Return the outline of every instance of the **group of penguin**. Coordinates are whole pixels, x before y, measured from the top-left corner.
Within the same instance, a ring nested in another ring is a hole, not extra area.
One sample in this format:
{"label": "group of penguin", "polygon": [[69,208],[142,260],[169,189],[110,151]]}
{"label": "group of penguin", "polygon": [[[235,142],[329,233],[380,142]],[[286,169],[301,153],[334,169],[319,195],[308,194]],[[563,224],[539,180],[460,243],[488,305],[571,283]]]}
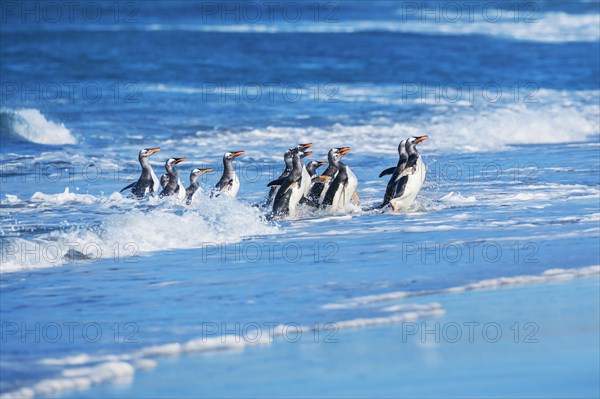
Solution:
{"label": "group of penguin", "polygon": [[[357,192],[358,180],[348,165],[341,160],[350,151],[349,147],[331,148],[328,153],[328,161],[311,161],[305,165],[304,158],[314,153],[308,150],[312,143],[298,145],[286,151],[283,156],[285,168],[278,178],[267,184],[270,190],[264,202],[260,206],[268,210],[271,217],[294,217],[300,204],[327,210],[332,213],[343,212],[349,209],[351,201],[356,205],[360,204]],[[419,192],[425,179],[426,168],[416,147],[420,143],[426,140],[429,136],[413,136],[400,142],[398,146],[398,164],[381,172],[380,177],[391,175],[381,204],[375,208],[380,209],[390,206],[394,213],[410,206]],[[187,188],[183,185],[175,168],[177,164],[183,162],[187,158],[168,158],[165,164],[166,173],[159,180],[150,165],[149,158],[152,154],[159,152],[161,148],[149,148],[140,150],[138,158],[142,169],[140,178],[135,182],[123,188],[121,192],[130,190],[129,196],[139,198],[158,193],[159,197],[174,196],[190,205],[199,191],[198,179],[204,174],[212,171],[212,168],[194,168],[190,174],[190,182]],[[211,192],[210,198],[224,194],[235,198],[240,188],[240,181],[233,167],[233,161],[245,151],[226,152],[223,157],[223,174]],[[329,165],[322,174],[317,175],[317,169],[324,165]]]}

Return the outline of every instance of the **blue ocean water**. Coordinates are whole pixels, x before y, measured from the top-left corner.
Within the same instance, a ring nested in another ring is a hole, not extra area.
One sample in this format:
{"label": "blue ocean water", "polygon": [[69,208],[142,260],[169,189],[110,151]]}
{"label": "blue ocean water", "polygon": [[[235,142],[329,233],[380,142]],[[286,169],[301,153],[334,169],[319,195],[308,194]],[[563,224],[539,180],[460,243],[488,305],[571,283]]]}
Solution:
{"label": "blue ocean water", "polygon": [[[598,2],[296,2],[81,2],[70,14],[67,2],[3,2],[0,33],[1,139],[0,395],[11,397],[287,396],[463,397],[467,396],[598,397],[600,233],[600,10]],[[324,159],[330,147],[351,146],[345,159],[358,178],[362,206],[343,214],[304,211],[296,220],[269,221],[255,206],[267,193],[266,184],[280,174],[284,150],[303,142],[314,142],[312,159]],[[194,167],[214,167],[214,173],[203,176],[201,202],[188,206],[166,200],[133,201],[117,193],[139,175],[138,150],[158,146],[162,151],[150,158],[157,175],[168,157],[187,157],[180,169],[183,182]],[[427,166],[427,181],[412,208],[397,215],[368,210],[381,201],[387,181],[376,176],[396,162],[398,141],[422,133],[430,137],[419,149]],[[223,152],[246,150],[236,163],[242,185],[237,200],[206,195],[219,178]]]}

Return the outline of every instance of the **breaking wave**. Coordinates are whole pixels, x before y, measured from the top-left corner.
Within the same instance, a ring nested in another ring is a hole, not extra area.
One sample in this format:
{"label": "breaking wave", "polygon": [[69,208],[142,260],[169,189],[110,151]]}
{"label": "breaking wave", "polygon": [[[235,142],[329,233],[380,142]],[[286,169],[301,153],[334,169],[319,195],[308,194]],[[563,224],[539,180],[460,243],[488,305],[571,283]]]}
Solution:
{"label": "breaking wave", "polygon": [[77,144],[76,137],[61,123],[57,123],[47,120],[39,110],[35,109],[25,109],[13,110],[2,108],[0,111],[0,137],[4,139],[29,142],[39,144],[52,145]]}
{"label": "breaking wave", "polygon": [[186,207],[170,199],[162,200],[156,199],[145,208],[131,209],[133,200],[125,199],[118,193],[114,193],[107,198],[99,198],[91,195],[70,193],[68,189],[64,193],[54,194],[35,193],[30,200],[31,203],[63,204],[94,204],[101,207],[113,207],[126,206],[127,212],[113,214],[97,226],[53,231],[34,238],[3,237],[0,243],[0,254],[2,258],[1,273],[57,266],[76,261],[92,263],[100,259],[115,257],[130,258],[133,263],[136,256],[156,251],[175,249],[200,248],[209,245],[238,242],[246,238],[279,233],[279,229],[265,220],[259,210],[226,197],[220,197],[213,199],[204,198],[201,207]]}

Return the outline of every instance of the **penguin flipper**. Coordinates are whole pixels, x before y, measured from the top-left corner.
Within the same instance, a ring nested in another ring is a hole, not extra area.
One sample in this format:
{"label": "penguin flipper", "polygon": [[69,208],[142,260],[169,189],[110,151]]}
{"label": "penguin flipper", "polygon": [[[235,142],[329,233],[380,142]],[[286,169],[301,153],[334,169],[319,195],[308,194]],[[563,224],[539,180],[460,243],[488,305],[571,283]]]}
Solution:
{"label": "penguin flipper", "polygon": [[387,199],[391,202],[392,199],[402,197],[405,191],[407,183],[408,183],[408,176],[403,176],[405,177],[399,178],[393,182],[393,185],[391,189],[391,196]]}
{"label": "penguin flipper", "polygon": [[381,172],[379,176],[380,178],[387,175],[393,174],[396,168],[397,167],[392,167],[387,169],[386,169]]}
{"label": "penguin flipper", "polygon": [[312,181],[315,182],[325,182],[331,180],[332,178],[331,176],[321,175],[320,176],[316,176],[312,178]]}
{"label": "penguin flipper", "polygon": [[230,180],[221,185],[216,191],[220,192],[219,193],[229,189],[232,185],[233,183],[233,179],[230,179]]}
{"label": "penguin flipper", "polygon": [[413,164],[413,166],[408,166],[403,169],[401,173],[397,176],[395,180],[397,181],[398,180],[401,178],[410,174],[414,174],[416,172],[416,168]]}
{"label": "penguin flipper", "polygon": [[284,193],[290,189],[296,182],[297,181],[292,181],[285,179],[287,180],[283,182],[279,189],[278,194],[281,193],[283,194]]}
{"label": "penguin flipper", "polygon": [[284,183],[285,179],[276,179],[278,180],[274,180],[267,184],[267,187],[277,186],[281,186]]}
{"label": "penguin flipper", "polygon": [[128,189],[133,187],[137,182],[134,182],[120,190],[120,192],[122,192]]}
{"label": "penguin flipper", "polygon": [[282,195],[278,197],[274,204],[273,213],[274,216],[280,216],[278,217],[289,215],[289,202],[292,192],[288,190]]}
{"label": "penguin flipper", "polygon": [[215,186],[211,192],[210,197],[210,198],[217,197],[224,191],[228,189],[232,184],[233,183],[233,179],[231,179],[227,182],[225,182],[221,184],[221,182],[220,182]]}
{"label": "penguin flipper", "polygon": [[352,196],[353,201],[355,204],[356,205],[360,205],[360,200],[356,191],[355,190]]}
{"label": "penguin flipper", "polygon": [[290,190],[292,187],[296,182],[287,178],[286,178],[281,186],[280,186],[278,191],[273,202],[274,207],[277,206],[286,195],[291,195],[291,190]]}

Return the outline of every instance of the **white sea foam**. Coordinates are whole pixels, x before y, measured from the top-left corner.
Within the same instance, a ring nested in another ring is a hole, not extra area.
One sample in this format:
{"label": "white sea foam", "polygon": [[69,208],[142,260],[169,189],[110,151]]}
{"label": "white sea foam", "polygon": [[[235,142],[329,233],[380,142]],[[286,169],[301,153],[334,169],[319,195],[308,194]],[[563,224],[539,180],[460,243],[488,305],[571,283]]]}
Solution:
{"label": "white sea foam", "polygon": [[[514,40],[557,43],[578,41],[591,42],[600,40],[600,13],[577,14],[558,11],[541,12],[525,8],[518,11],[492,8],[486,11],[478,7],[471,12],[469,7],[459,7],[460,14],[458,18],[453,10],[438,9],[428,13],[421,7],[417,7],[417,13],[398,8],[396,15],[389,11],[386,19],[369,19],[355,20],[338,17],[335,22],[317,22],[308,20],[292,21],[283,21],[279,20],[242,23],[183,23],[115,24],[40,24],[37,29],[101,31],[146,31],[150,32],[167,31],[273,34],[282,33],[322,33],[337,34],[367,32],[405,32],[434,35],[482,35]],[[20,26],[13,24],[12,28],[23,29]]]}
{"label": "white sea foam", "polygon": [[61,123],[57,123],[47,120],[39,110],[35,109],[23,109],[13,110],[2,108],[0,111],[1,124],[0,129],[0,135],[7,137],[39,144],[56,145],[77,143],[75,136]]}
{"label": "white sea foam", "polygon": [[[538,109],[529,108],[521,103],[500,108],[465,112],[446,117],[436,116],[425,122],[369,124],[361,125],[345,125],[337,122],[329,127],[291,127],[273,126],[245,131],[223,132],[224,140],[235,146],[250,142],[258,147],[271,148],[273,142],[300,142],[331,143],[331,145],[344,145],[360,149],[361,154],[395,153],[397,142],[404,137],[426,134],[430,135],[430,141],[423,144],[422,153],[428,150],[476,152],[504,150],[514,145],[531,144],[564,143],[588,139],[598,134],[597,116],[588,116],[581,111],[574,108],[551,107]],[[193,146],[205,141],[206,132],[199,132],[197,138],[187,138],[183,140]],[[266,157],[273,156],[272,152],[263,154]]]}
{"label": "white sea foam", "polygon": [[37,192],[32,195],[31,200],[33,202],[52,204],[81,203],[88,204],[92,204],[98,202],[98,200],[94,195],[83,194],[71,193],[68,187],[66,187],[63,193],[55,194],[45,194],[41,192]]}
{"label": "white sea foam", "polygon": [[[98,259],[116,256],[129,257],[151,252],[172,249],[199,248],[209,245],[238,242],[245,238],[280,233],[280,229],[264,220],[259,210],[226,197],[220,197],[213,199],[203,198],[200,205],[196,208],[182,205],[168,199],[159,202],[153,210],[132,209],[127,203],[128,212],[110,215],[100,226],[63,231],[59,230],[26,240],[19,237],[5,238],[1,241],[2,261],[0,272],[8,272],[61,265],[76,260],[86,262],[92,262]],[[31,200],[47,203],[62,204],[72,202],[88,204],[96,202],[113,201],[118,204],[120,195],[112,195],[107,199],[99,199],[92,196],[71,194],[66,189],[65,193],[51,195],[36,193]],[[164,234],[173,230],[176,225],[177,234]]]}
{"label": "white sea foam", "polygon": [[446,203],[453,204],[472,204],[477,202],[477,201],[476,197],[472,196],[468,196],[468,197],[463,196],[459,193],[458,193],[451,192],[439,199],[442,201]]}
{"label": "white sea foam", "polygon": [[[332,146],[343,145],[359,148],[361,154],[396,153],[396,142],[408,136],[426,134],[430,135],[430,140],[422,144],[423,151],[433,150],[441,152],[455,151],[468,152],[498,151],[509,149],[514,145],[568,143],[583,141],[598,137],[600,131],[599,114],[597,107],[590,105],[599,102],[600,90],[566,91],[542,89],[536,92],[531,101],[525,102],[522,94],[519,101],[514,100],[514,88],[503,87],[501,99],[496,103],[485,102],[482,91],[476,91],[472,101],[454,102],[445,97],[454,98],[454,94],[442,94],[438,89],[436,101],[427,103],[430,111],[408,121],[400,121],[390,116],[373,117],[358,124],[348,123],[339,118],[334,120],[330,126],[305,126],[301,127],[276,125],[246,130],[221,130],[213,132],[199,131],[195,135],[166,140],[164,146],[185,146],[193,152],[198,151],[198,157],[219,156],[219,151],[209,145],[208,135],[217,135],[232,145],[247,147],[248,143],[253,143],[253,156],[280,161],[281,155],[272,152],[273,142],[304,142],[327,143]],[[411,108],[423,102],[424,92],[415,94],[416,98],[407,95],[404,85],[377,86],[356,84],[339,85],[337,100],[355,102],[394,102]],[[195,94],[202,93],[202,88],[161,85],[147,85],[155,90]],[[464,98],[471,96],[464,86],[460,95]],[[324,157],[326,149],[316,156]]]}
{"label": "white sea foam", "polygon": [[91,385],[133,376],[135,372],[135,368],[130,364],[126,362],[119,361],[117,362],[108,362],[100,364],[96,366],[64,371],[62,376],[56,378],[43,380],[30,387],[20,389],[16,391],[6,393],[1,396],[4,399],[21,398],[32,398],[38,396],[51,396],[63,392],[72,390],[89,388]]}
{"label": "white sea foam", "polygon": [[[398,31],[452,35],[465,35],[476,34],[508,38],[516,40],[548,42],[596,41],[600,39],[600,14],[571,14],[560,12],[535,13],[531,18],[523,19],[524,15],[517,23],[514,19],[514,13],[504,9],[503,16],[497,22],[495,17],[485,19],[482,12],[473,13],[474,18],[470,23],[467,17],[461,22],[451,22],[452,17],[445,20],[436,21],[431,18],[424,21],[420,19],[403,23],[397,27]],[[394,30],[393,25],[389,25],[387,29]]]}
{"label": "white sea foam", "polygon": [[[1,395],[1,399],[24,398],[30,398],[43,395],[54,395],[71,390],[88,388],[95,384],[133,376],[136,370],[141,370],[156,367],[155,357],[176,356],[191,353],[208,353],[218,351],[241,350],[248,346],[270,344],[287,333],[289,327],[285,325],[278,325],[268,334],[261,335],[260,339],[251,341],[247,339],[232,337],[210,337],[196,338],[183,342],[175,342],[147,347],[128,354],[95,356],[83,354],[58,358],[46,358],[39,361],[42,365],[63,367],[61,375],[55,378],[43,380],[31,386]],[[336,322],[335,326],[340,330],[361,328],[416,320],[416,319],[442,316],[445,312],[438,303],[409,306],[396,308],[393,314],[385,316],[344,320]],[[314,331],[314,327],[306,326],[297,326],[298,330],[304,333]],[[322,330],[327,330],[329,324],[324,324],[318,327]]]}
{"label": "white sea foam", "polygon": [[380,32],[404,32],[446,35],[482,35],[527,41],[550,42],[596,41],[600,39],[600,14],[570,14],[562,12],[553,12],[537,13],[525,21],[525,15],[519,17],[518,23],[514,21],[514,13],[504,9],[503,16],[497,20],[495,16],[484,17],[482,11],[473,13],[473,19],[464,17],[456,21],[451,18],[437,20],[433,17],[411,19],[402,17],[400,9],[398,17],[385,20],[340,20],[335,23],[309,23],[305,22],[291,23],[269,23],[205,24],[153,24],[133,27],[150,31],[186,31],[275,34],[292,32],[309,33],[352,33],[373,31]]}
{"label": "white sea foam", "polygon": [[378,303],[397,300],[412,297],[433,295],[447,293],[455,293],[476,290],[482,290],[497,289],[502,287],[509,286],[548,282],[562,280],[566,280],[583,277],[596,276],[600,274],[600,265],[571,269],[565,269],[559,268],[546,270],[542,274],[536,275],[527,275],[508,277],[502,277],[483,280],[465,285],[436,290],[412,291],[400,291],[352,298],[340,302],[323,305],[322,308],[331,310],[336,309],[346,309],[372,305]]}
{"label": "white sea foam", "polygon": [[1,204],[17,204],[21,202],[17,195],[5,194],[5,197],[6,199],[0,201]]}

